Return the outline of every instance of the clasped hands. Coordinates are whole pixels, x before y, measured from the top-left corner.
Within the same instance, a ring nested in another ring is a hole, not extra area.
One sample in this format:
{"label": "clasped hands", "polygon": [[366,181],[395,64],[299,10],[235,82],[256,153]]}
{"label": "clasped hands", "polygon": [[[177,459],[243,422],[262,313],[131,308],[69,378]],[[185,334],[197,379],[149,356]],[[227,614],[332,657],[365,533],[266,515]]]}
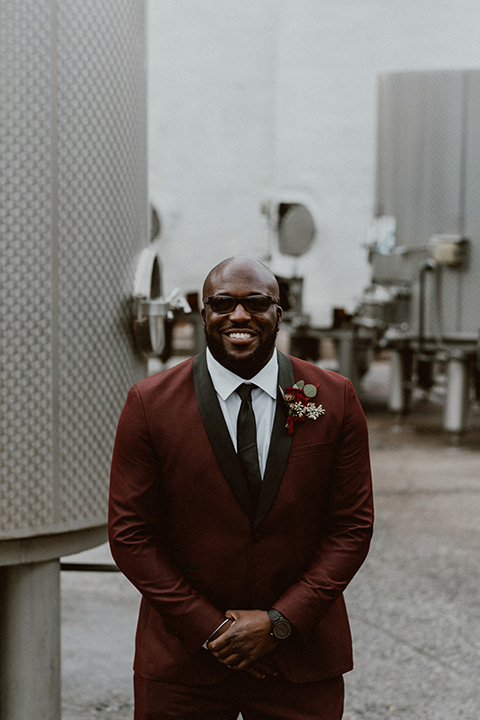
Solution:
{"label": "clasped hands", "polygon": [[275,676],[277,672],[275,664],[271,658],[267,657],[277,645],[277,641],[271,636],[271,621],[266,611],[256,610],[228,610],[225,614],[226,618],[231,621],[222,626],[214,640],[208,643],[208,650],[221,662],[231,669],[245,671],[257,678],[263,678],[267,676]]}

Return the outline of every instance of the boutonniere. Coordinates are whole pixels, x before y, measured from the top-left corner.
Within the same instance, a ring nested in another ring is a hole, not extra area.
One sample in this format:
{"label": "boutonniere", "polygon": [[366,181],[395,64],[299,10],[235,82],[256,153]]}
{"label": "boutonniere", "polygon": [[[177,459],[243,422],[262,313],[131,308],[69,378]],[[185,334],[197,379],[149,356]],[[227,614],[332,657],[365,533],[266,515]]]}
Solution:
{"label": "boutonniere", "polygon": [[283,396],[288,408],[288,417],[286,425],[289,434],[293,434],[294,422],[303,422],[308,419],[315,420],[326,412],[322,405],[317,406],[310,400],[317,395],[317,387],[311,384],[305,384],[304,380],[299,380],[291,387],[287,388],[283,391]]}

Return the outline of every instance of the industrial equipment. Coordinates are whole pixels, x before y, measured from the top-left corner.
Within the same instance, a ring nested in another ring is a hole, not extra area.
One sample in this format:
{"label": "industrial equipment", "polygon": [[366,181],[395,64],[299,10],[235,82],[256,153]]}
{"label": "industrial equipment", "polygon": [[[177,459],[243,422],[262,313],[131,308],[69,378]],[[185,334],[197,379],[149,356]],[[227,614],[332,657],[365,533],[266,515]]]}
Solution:
{"label": "industrial equipment", "polygon": [[[0,2],[0,217],[1,373],[0,396],[0,720],[59,719],[60,708],[60,558],[105,542],[109,467],[117,420],[130,385],[147,374],[146,354],[165,351],[163,321],[183,303],[182,298],[161,298],[161,269],[157,245],[151,241],[147,192],[145,41],[145,8],[143,0],[117,0],[113,3],[64,1],[55,3],[26,0],[20,3]],[[142,323],[145,314],[150,331],[143,334],[150,351],[135,345],[131,324]],[[141,291],[143,302],[131,297]]]}
{"label": "industrial equipment", "polygon": [[[471,406],[480,396],[480,70],[388,73],[379,78],[379,94],[375,214],[367,246],[372,278],[352,313],[334,307],[330,327],[314,327],[302,309],[303,277],[278,277],[290,332],[292,353],[316,362],[322,356],[321,340],[330,339],[336,351],[338,371],[350,378],[358,388],[377,351],[388,350],[390,359],[389,407],[398,414],[407,415],[415,388],[438,396],[444,404],[444,428],[456,439],[466,430]],[[315,230],[305,207],[280,201],[265,203],[262,209],[268,220],[270,235],[274,235],[280,253],[299,256],[309,249]]]}
{"label": "industrial equipment", "polygon": [[413,388],[420,387],[426,392],[434,388],[444,393],[444,429],[457,436],[466,430],[470,404],[479,399],[480,387],[479,337],[480,321],[480,70],[408,72],[386,74],[380,77],[379,90],[376,196],[375,218],[368,248],[373,283],[365,291],[352,321],[360,331],[370,332],[372,346],[389,349],[391,361],[389,405],[397,413],[408,413]]}

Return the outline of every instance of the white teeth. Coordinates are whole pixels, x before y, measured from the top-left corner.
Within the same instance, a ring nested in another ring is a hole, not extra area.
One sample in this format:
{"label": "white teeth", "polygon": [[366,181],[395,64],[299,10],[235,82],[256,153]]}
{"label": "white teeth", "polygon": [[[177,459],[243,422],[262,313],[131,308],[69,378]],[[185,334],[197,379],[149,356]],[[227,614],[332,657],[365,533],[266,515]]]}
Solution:
{"label": "white teeth", "polygon": [[248,339],[251,337],[249,333],[237,332],[233,332],[235,333],[230,333],[229,336],[230,337],[234,339]]}

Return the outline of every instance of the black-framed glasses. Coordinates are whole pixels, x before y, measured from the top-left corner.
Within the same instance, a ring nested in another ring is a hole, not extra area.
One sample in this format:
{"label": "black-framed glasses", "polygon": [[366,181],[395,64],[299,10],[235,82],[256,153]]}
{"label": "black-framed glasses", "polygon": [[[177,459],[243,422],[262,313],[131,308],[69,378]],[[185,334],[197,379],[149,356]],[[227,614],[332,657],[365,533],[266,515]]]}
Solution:
{"label": "black-framed glasses", "polygon": [[226,295],[221,295],[209,296],[202,301],[206,305],[208,304],[213,312],[217,314],[228,314],[234,311],[238,304],[241,304],[248,313],[255,314],[259,314],[264,313],[268,310],[272,303],[278,304],[279,299],[273,296],[269,296],[257,294],[241,297],[237,297]]}

